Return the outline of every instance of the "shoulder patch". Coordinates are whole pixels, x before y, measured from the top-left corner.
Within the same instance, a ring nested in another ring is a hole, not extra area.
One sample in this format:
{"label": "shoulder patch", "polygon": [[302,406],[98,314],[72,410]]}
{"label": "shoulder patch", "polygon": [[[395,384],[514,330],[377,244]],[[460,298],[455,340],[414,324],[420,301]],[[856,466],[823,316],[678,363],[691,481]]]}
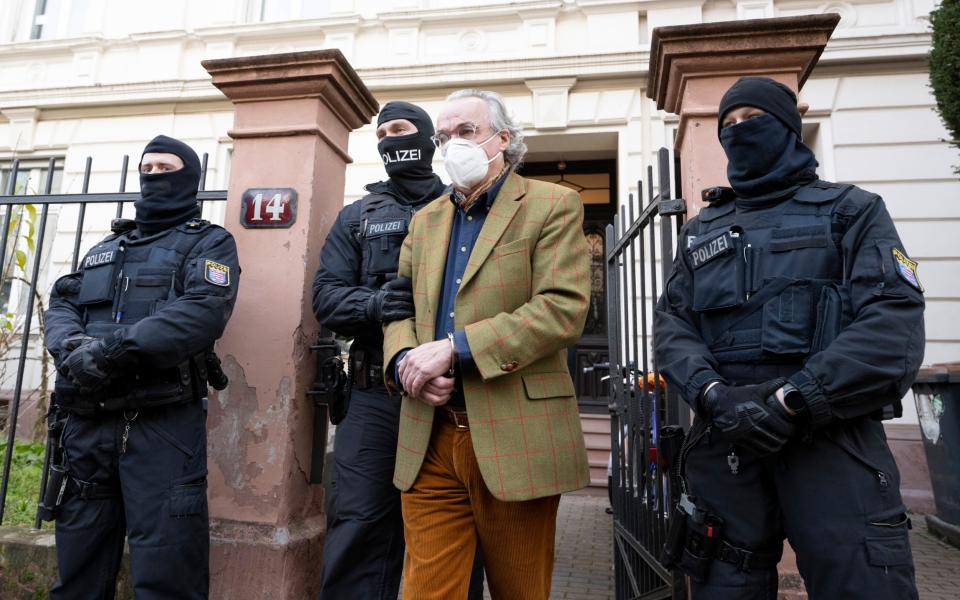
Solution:
{"label": "shoulder patch", "polygon": [[911,286],[923,293],[924,289],[919,280],[917,272],[918,263],[910,259],[901,251],[894,246],[892,253],[896,264],[898,275]]}
{"label": "shoulder patch", "polygon": [[230,267],[205,258],[204,267],[204,280],[211,284],[223,287],[230,287]]}

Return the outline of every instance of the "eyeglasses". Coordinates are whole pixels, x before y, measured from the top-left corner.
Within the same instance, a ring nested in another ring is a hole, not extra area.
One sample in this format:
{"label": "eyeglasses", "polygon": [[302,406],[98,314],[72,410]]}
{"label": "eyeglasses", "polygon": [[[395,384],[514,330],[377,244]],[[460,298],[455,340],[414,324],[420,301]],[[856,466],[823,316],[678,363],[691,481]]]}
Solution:
{"label": "eyeglasses", "polygon": [[439,131],[430,138],[436,147],[439,148],[448,142],[453,138],[458,137],[467,140],[472,141],[481,127],[474,123],[464,122],[457,127],[454,133],[448,133],[443,131]]}

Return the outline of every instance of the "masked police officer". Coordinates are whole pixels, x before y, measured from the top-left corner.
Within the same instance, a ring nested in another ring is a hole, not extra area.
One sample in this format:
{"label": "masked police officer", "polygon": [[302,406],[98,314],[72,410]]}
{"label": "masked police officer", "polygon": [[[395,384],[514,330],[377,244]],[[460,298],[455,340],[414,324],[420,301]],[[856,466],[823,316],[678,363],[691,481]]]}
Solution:
{"label": "masked police officer", "polygon": [[[406,235],[409,221],[417,210],[443,194],[446,187],[432,169],[434,127],[428,113],[411,103],[392,101],[385,105],[377,118],[378,149],[389,180],[366,185],[367,196],[343,208],[325,240],[314,284],[313,308],[319,322],[339,334],[355,337],[351,347],[348,413],[343,422],[338,425],[334,445],[334,495],[328,506],[328,520],[321,577],[320,599],[397,599],[405,547],[399,493],[392,483],[399,423],[400,397],[389,395],[383,384],[382,323],[414,316],[411,281],[396,276],[401,243]],[[482,597],[482,570],[478,561],[471,586],[471,598]]]}
{"label": "masked police officer", "polygon": [[234,240],[227,230],[199,219],[197,197],[201,166],[196,153],[183,142],[159,135],[146,146],[140,164],[141,197],[135,202],[136,220],[114,222],[114,232],[85,254],[80,270],[58,279],[45,314],[45,342],[58,368],[54,407],[67,417],[61,435],[65,476],[57,485],[56,543],[60,577],[50,594],[53,599],[113,598],[126,534],[129,544],[132,585],[137,598],[207,598],[209,541],[206,490],[206,409],[208,369],[219,369],[211,349],[224,330],[235,301],[240,273]]}
{"label": "masked police officer", "polygon": [[769,78],[743,77],[730,88],[719,105],[719,138],[728,159],[729,188],[706,192],[707,206],[682,229],[677,256],[656,313],[656,354],[660,370],[697,413],[681,454],[684,491],[679,507],[688,517],[675,522],[687,528],[679,547],[666,552],[692,579],[695,599],[776,599],[778,563],[785,535],[796,551],[799,568],[811,600],[849,598],[904,600],[917,597],[908,533],[910,525],[899,492],[900,476],[884,436],[881,419],[895,414],[920,365],[924,351],[923,298],[916,263],[908,257],[881,198],[857,187],[818,180],[814,155],[801,141],[801,118],[793,91]]}

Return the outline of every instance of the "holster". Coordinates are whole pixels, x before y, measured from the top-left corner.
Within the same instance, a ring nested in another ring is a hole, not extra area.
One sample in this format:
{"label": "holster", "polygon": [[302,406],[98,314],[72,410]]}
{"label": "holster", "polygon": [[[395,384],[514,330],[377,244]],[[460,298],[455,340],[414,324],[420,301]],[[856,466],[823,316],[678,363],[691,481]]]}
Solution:
{"label": "holster", "polygon": [[57,510],[62,501],[68,482],[66,471],[65,457],[62,446],[62,436],[66,421],[66,415],[61,412],[56,405],[55,396],[47,415],[47,450],[45,454],[44,470],[46,474],[40,502],[38,506],[38,515],[40,519],[48,522],[55,519]]}
{"label": "holster", "polygon": [[676,568],[696,581],[704,581],[708,575],[711,564],[716,557],[721,546],[723,525],[722,519],[696,506],[696,498],[682,494],[674,512],[661,558],[662,564],[668,568]]}
{"label": "holster", "polygon": [[323,482],[323,470],[326,454],[328,420],[334,424],[340,423],[346,416],[346,408],[344,388],[348,378],[343,370],[343,362],[340,357],[340,347],[332,334],[322,329],[316,344],[309,348],[315,353],[316,369],[314,384],[307,394],[313,400],[315,409],[314,418],[313,447],[311,457],[310,483],[319,484]]}

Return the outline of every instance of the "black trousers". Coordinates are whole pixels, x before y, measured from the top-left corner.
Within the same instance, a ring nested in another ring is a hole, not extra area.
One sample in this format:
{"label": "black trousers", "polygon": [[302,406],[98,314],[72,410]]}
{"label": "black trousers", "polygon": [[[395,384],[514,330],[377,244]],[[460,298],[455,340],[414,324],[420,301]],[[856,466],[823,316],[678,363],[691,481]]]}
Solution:
{"label": "black trousers", "polygon": [[[876,600],[908,600],[917,598],[913,564],[908,536],[909,523],[899,491],[900,477],[880,423],[867,417],[834,424],[814,433],[808,440],[792,440],[778,455],[760,457],[707,433],[689,451],[686,467],[687,482],[699,505],[724,519],[722,537],[732,545],[753,551],[778,552],[785,536],[796,551],[798,567],[811,600],[863,599]],[[730,563],[713,560],[705,582],[693,582],[693,597],[697,600],[776,600],[778,575],[775,569],[753,569],[746,573]],[[706,429],[705,423],[697,419],[689,434],[695,437]],[[727,460],[733,452],[739,462],[736,475]]]}
{"label": "black trousers", "polygon": [[[393,484],[401,399],[395,394],[392,398],[381,384],[366,390],[352,389],[347,417],[337,426],[334,447],[333,493],[327,504],[327,527],[322,563],[320,600],[397,600],[405,548],[399,490]],[[482,563],[476,560],[469,598],[479,600],[482,596]]]}
{"label": "black trousers", "polygon": [[116,413],[89,418],[70,414],[62,435],[69,476],[96,486],[96,497],[82,498],[78,485],[71,485],[57,513],[55,533],[60,578],[49,594],[51,599],[113,599],[126,535],[129,545],[132,583],[137,600],[180,598],[199,599],[208,597],[209,542],[206,488],[206,447],[205,410],[199,401],[136,412]]}

